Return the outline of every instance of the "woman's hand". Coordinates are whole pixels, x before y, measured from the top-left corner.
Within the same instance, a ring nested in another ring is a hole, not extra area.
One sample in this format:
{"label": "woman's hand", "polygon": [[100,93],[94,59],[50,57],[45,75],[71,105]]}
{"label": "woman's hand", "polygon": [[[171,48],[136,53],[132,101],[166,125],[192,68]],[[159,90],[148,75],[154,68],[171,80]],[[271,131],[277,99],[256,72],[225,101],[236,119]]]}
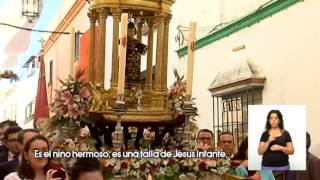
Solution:
{"label": "woman's hand", "polygon": [[273,136],[269,136],[267,143],[268,142],[269,143],[275,140],[276,138]]}
{"label": "woman's hand", "polygon": [[260,172],[259,171],[255,171],[257,172],[253,175],[248,177],[248,179],[255,180],[261,180]]}
{"label": "woman's hand", "polygon": [[270,149],[273,151],[282,151],[284,147],[276,144],[275,144],[273,145],[272,145]]}
{"label": "woman's hand", "polygon": [[248,168],[248,160],[245,160],[241,163],[244,167]]}
{"label": "woman's hand", "polygon": [[58,172],[56,171],[58,170],[50,169],[49,169],[46,174],[46,180],[62,180],[62,178],[53,178],[54,173]]}

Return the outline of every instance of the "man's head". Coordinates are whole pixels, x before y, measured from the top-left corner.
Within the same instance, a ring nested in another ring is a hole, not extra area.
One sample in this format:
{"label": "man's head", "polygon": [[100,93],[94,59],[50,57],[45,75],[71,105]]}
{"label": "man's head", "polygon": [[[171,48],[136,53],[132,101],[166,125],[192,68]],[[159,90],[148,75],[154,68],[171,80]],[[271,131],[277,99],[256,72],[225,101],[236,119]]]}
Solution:
{"label": "man's head", "polygon": [[306,147],[308,152],[309,150],[309,149],[311,145],[311,138],[309,133],[307,131],[306,134]]}
{"label": "man's head", "polygon": [[136,35],[137,31],[135,26],[133,22],[129,22],[128,25],[127,33],[128,37],[132,38]]}
{"label": "man's head", "polygon": [[99,180],[103,180],[102,167],[98,159],[92,158],[93,159],[87,158],[81,158],[83,159],[78,159],[76,163],[73,166],[71,170],[71,175],[70,180],[83,180],[92,179]]}
{"label": "man's head", "polygon": [[15,121],[7,120],[0,123],[0,142],[1,140],[2,144],[5,144],[4,137],[4,132],[11,126],[18,126],[16,122]]}
{"label": "man's head", "polygon": [[226,152],[227,155],[230,156],[234,153],[234,146],[235,148],[234,139],[232,133],[228,132],[222,132],[219,136],[219,147],[225,152]]}
{"label": "man's head", "polygon": [[18,134],[22,129],[18,126],[11,126],[5,131],[4,136],[5,141],[6,145],[11,152],[11,153],[15,154],[19,154],[20,153],[22,149],[22,145],[18,140]]}
{"label": "man's head", "polygon": [[23,146],[25,145],[27,141],[36,136],[39,135],[39,131],[35,129],[25,129],[21,131],[18,134],[18,140]]}
{"label": "man's head", "polygon": [[200,129],[198,132],[197,137],[199,142],[205,144],[206,144],[211,146],[213,143],[213,136],[214,136],[212,132],[213,131],[211,131],[208,129]]}

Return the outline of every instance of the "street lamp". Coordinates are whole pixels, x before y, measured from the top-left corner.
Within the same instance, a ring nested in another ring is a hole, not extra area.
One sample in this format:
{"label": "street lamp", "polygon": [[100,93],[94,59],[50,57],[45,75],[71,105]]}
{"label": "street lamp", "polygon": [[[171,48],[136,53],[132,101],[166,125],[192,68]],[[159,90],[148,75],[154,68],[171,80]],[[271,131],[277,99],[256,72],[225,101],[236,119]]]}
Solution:
{"label": "street lamp", "polygon": [[39,16],[40,10],[40,0],[22,0],[22,15],[28,17],[26,18],[30,21],[28,22],[32,22],[33,19]]}

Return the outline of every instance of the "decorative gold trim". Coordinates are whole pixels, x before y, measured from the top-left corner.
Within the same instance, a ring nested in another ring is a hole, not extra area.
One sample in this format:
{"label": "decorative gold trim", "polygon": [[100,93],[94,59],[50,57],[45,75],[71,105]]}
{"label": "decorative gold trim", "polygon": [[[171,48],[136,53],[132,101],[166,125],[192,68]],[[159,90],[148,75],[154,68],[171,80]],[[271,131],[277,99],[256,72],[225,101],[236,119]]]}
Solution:
{"label": "decorative gold trim", "polygon": [[99,83],[104,87],[105,66],[105,46],[106,28],[106,19],[108,14],[108,10],[105,8],[101,8],[97,10],[99,17],[99,42],[98,40],[99,46],[99,54],[96,69],[96,75],[95,80],[96,78],[96,83]]}
{"label": "decorative gold trim", "polygon": [[[175,120],[175,117],[169,112],[165,112],[147,111],[139,111],[135,109],[131,109],[129,110],[125,110],[125,112],[121,117],[121,122],[159,122],[170,121]],[[105,111],[103,114],[104,119],[108,121],[111,121],[116,122],[119,118],[116,113],[117,112],[111,111]]]}
{"label": "decorative gold trim", "polygon": [[102,7],[113,8],[121,7],[124,9],[134,9],[148,11],[156,12],[161,11],[168,13],[172,12],[171,11],[170,9],[172,5],[176,1],[170,0],[93,0],[92,2],[91,9],[97,9]]}
{"label": "decorative gold trim", "polygon": [[152,84],[153,78],[152,80],[153,68],[153,35],[154,35],[153,31],[154,23],[153,19],[147,19],[147,23],[149,28],[148,39],[148,45],[147,60],[147,64],[146,87],[147,90],[151,90],[152,88]]}
{"label": "decorative gold trim", "polygon": [[115,88],[117,86],[118,80],[118,67],[119,45],[119,25],[121,13],[122,10],[119,8],[111,8],[111,13],[113,17],[113,33],[112,58],[112,66],[111,83],[111,87]]}
{"label": "decorative gold trim", "polygon": [[94,72],[95,56],[95,49],[96,33],[95,35],[96,27],[97,15],[95,11],[90,11],[89,10],[88,15],[90,22],[90,39],[89,46],[90,50],[89,55],[89,82],[93,83],[94,81],[94,75],[93,77]]}

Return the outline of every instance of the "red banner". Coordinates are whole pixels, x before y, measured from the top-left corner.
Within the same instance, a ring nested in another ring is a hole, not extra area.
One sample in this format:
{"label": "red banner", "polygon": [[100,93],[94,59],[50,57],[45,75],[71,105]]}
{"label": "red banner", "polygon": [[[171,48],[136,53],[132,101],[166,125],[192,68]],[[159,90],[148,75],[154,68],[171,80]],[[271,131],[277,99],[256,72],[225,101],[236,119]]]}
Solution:
{"label": "red banner", "polygon": [[47,94],[47,89],[46,80],[45,75],[46,77],[45,70],[45,66],[43,58],[43,56],[40,56],[39,58],[40,64],[40,68],[38,86],[36,99],[35,106],[34,122],[33,124],[34,128],[37,128],[37,124],[42,120],[47,119],[45,120],[49,120],[50,117],[49,112],[49,108]]}

